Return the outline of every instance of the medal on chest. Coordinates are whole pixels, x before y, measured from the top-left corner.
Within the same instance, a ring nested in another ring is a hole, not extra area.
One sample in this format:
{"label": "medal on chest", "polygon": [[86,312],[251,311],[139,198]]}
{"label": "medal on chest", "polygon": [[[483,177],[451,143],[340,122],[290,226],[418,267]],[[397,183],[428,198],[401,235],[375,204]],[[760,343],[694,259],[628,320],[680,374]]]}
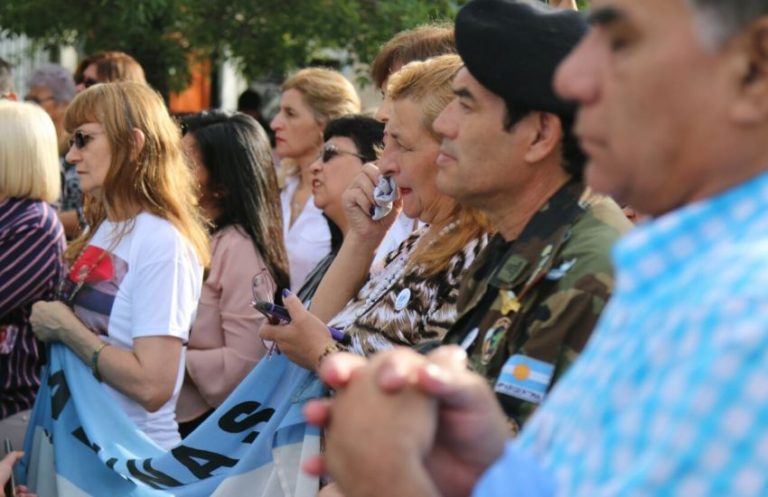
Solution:
{"label": "medal on chest", "polygon": [[510,290],[500,290],[500,294],[501,304],[500,311],[503,316],[506,316],[511,313],[517,313],[521,307],[521,303],[517,297],[514,291]]}

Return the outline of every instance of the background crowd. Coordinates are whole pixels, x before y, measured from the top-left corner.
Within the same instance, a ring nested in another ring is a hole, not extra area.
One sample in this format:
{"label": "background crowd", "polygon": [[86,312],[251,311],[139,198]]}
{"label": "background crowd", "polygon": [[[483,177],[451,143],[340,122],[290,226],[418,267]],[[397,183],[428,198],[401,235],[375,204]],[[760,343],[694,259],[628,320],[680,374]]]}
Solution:
{"label": "background crowd", "polygon": [[[50,341],[62,343],[83,361],[137,428],[163,449],[171,450],[205,421],[255,367],[276,353],[320,377],[337,394],[306,403],[306,419],[325,430],[324,450],[305,461],[306,472],[323,476],[319,496],[464,495],[763,495],[768,492],[765,384],[764,220],[768,69],[768,3],[750,0],[720,6],[699,0],[596,0],[588,18],[567,1],[553,7],[517,0],[470,0],[451,24],[431,24],[394,35],[371,64],[371,74],[385,99],[374,116],[364,115],[354,86],[338,71],[313,66],[290,74],[282,84],[279,110],[266,128],[260,113],[212,111],[173,117],[130,54],[106,51],[84,58],[73,75],[58,65],[42,65],[31,77],[21,102],[0,59],[0,427],[0,436],[21,448]],[[259,312],[256,303],[284,305],[289,318]],[[383,213],[380,196],[393,181],[397,193]],[[0,462],[0,479],[8,476],[19,452]],[[650,216],[634,230],[627,212]]]}

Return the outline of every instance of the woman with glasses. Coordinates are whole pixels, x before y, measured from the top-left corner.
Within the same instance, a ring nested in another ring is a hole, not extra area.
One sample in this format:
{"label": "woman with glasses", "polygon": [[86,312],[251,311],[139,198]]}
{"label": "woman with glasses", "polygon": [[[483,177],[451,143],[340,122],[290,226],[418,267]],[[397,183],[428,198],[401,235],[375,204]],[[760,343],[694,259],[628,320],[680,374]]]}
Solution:
{"label": "woman with glasses", "polygon": [[323,144],[323,130],[330,119],[360,112],[360,101],[351,83],[338,72],[322,68],[309,68],[298,71],[283,83],[279,111],[270,124],[275,134],[275,153],[280,157],[282,174],[285,178],[281,199],[283,219],[284,237],[289,259],[291,289],[299,289],[307,275],[330,250],[330,232],[321,212],[312,201],[312,181],[309,166],[320,155]]}
{"label": "woman with glasses", "polygon": [[312,177],[312,193],[315,206],[321,210],[328,221],[331,234],[331,250],[306,277],[297,295],[304,303],[309,303],[325,273],[333,261],[341,246],[344,234],[348,231],[348,224],[342,203],[342,194],[358,175],[364,163],[375,161],[379,150],[383,144],[383,124],[372,118],[360,115],[349,115],[330,121],[325,128],[323,137],[325,142],[322,153],[310,166]]}
{"label": "woman with glasses", "polygon": [[39,373],[42,352],[30,328],[29,315],[33,303],[38,300],[52,298],[58,281],[63,273],[61,258],[65,245],[63,229],[50,203],[58,199],[60,186],[56,131],[53,123],[45,111],[33,104],[24,104],[11,101],[0,101],[0,175],[0,439],[9,438],[16,448],[21,448],[29,414],[40,384]]}
{"label": "woman with glasses", "polygon": [[114,51],[94,53],[81,61],[75,71],[74,76],[76,87],[78,93],[98,83],[104,83],[122,81],[131,81],[146,84],[145,74],[140,64],[132,57],[124,52]]}
{"label": "woman with glasses", "polygon": [[86,198],[85,213],[90,229],[69,245],[65,257],[70,267],[59,288],[59,301],[35,303],[32,310],[31,325],[39,340],[62,342],[90,368],[93,374],[137,427],[163,448],[173,447],[180,441],[175,416],[175,407],[183,376],[183,346],[187,338],[200,295],[203,267],[208,261],[208,236],[198,209],[194,177],[183,156],[179,129],[167,110],[161,97],[143,83],[123,82],[93,86],[79,94],[69,106],[64,125],[73,138],[66,159],[75,165]]}
{"label": "woman with glasses", "polygon": [[[200,189],[200,206],[211,221],[211,263],[203,286],[197,313],[190,335],[186,356],[186,374],[176,410],[181,436],[186,437],[220,405],[265,353],[265,349],[257,333],[265,318],[251,306],[251,292],[263,300],[288,284],[288,262],[282,238],[282,222],[277,184],[268,137],[257,121],[246,114],[211,111],[184,117],[182,122],[185,133],[182,143],[186,155],[193,166]],[[264,276],[255,278],[256,287],[252,289],[255,274]]]}
{"label": "woman with glasses", "polygon": [[[453,98],[451,80],[462,64],[457,55],[447,55],[409,64],[391,76],[387,92],[392,101],[392,113],[386,125],[385,146],[377,168],[368,163],[344,196],[344,202],[348,231],[338,255],[323,279],[312,301],[310,315],[294,297],[283,298],[294,320],[285,326],[263,326],[262,337],[276,342],[280,350],[295,363],[309,370],[316,370],[324,356],[344,348],[366,356],[395,345],[418,347],[441,340],[456,318],[456,303],[461,277],[487,242],[488,221],[478,211],[461,205],[437,190],[437,159],[442,138],[432,129],[432,121]],[[424,222],[427,226],[415,232],[385,258],[384,267],[371,269],[371,261],[380,242],[397,213],[396,208],[381,221],[373,221],[370,216],[374,187],[383,173],[396,181],[405,214]],[[338,343],[327,330],[325,323],[346,333],[346,344]]]}

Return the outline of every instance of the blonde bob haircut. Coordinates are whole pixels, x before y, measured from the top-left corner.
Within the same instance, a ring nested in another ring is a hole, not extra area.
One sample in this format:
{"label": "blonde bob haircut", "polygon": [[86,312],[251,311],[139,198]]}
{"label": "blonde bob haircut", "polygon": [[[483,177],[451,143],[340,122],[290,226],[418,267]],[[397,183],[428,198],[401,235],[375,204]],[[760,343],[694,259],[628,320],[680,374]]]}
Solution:
{"label": "blonde bob haircut", "polygon": [[37,105],[6,100],[0,100],[0,164],[0,194],[4,196],[45,201],[51,203],[57,201],[60,195],[60,171],[56,130],[51,119],[45,111]]}
{"label": "blonde bob haircut", "polygon": [[[390,77],[386,93],[392,101],[409,100],[419,105],[421,112],[421,125],[439,143],[443,137],[434,131],[433,122],[442,111],[455,97],[452,87],[453,78],[463,65],[459,56],[451,54],[408,63]],[[431,226],[435,233],[452,222],[458,222],[458,228],[447,236],[441,237],[431,244],[420,244],[409,261],[409,266],[420,266],[424,268],[424,273],[431,276],[447,269],[452,257],[466,246],[470,241],[491,231],[490,224],[486,216],[476,209],[456,203],[452,215],[444,222]]]}
{"label": "blonde bob haircut", "polygon": [[[70,245],[65,256],[69,261],[73,260],[90,239],[98,226],[109,216],[112,221],[128,221],[124,234],[133,227],[130,221],[141,212],[147,212],[171,222],[189,242],[203,264],[207,265],[209,258],[206,224],[199,210],[193,173],[184,158],[181,148],[181,134],[178,126],[169,114],[161,97],[148,86],[140,83],[125,81],[92,86],[76,96],[66,112],[64,126],[71,134],[81,125],[94,122],[102,125],[110,147],[111,160],[100,196],[86,195],[85,214],[90,229]],[[143,147],[136,140],[137,130],[144,136]]]}

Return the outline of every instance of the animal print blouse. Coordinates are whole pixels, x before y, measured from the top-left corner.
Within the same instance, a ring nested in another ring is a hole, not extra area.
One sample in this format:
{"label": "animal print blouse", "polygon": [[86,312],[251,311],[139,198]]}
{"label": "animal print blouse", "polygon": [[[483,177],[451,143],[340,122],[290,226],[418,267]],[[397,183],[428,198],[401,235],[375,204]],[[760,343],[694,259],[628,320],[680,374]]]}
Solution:
{"label": "animal print blouse", "polygon": [[415,249],[419,239],[427,233],[429,228],[425,227],[416,231],[387,256],[383,268],[369,275],[368,280],[357,294],[329,323],[333,327],[345,330],[351,338],[350,351],[362,355],[370,355],[378,351],[399,345],[413,347],[441,340],[456,319],[456,305],[461,279],[477,256],[488,243],[488,235],[473,239],[451,258],[449,265],[445,270],[431,277],[424,277],[422,268],[417,266],[404,271],[406,262]]}

